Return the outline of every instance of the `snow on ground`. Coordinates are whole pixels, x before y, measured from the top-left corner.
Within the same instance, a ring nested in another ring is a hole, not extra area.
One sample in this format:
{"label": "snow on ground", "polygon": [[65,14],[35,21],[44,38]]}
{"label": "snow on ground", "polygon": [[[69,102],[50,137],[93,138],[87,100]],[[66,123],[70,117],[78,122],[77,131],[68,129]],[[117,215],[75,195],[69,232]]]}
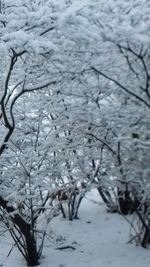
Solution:
{"label": "snow on ground", "polygon": [[[51,223],[52,239],[46,241],[46,245],[43,252],[43,256],[41,262],[41,267],[116,267],[128,267],[132,266],[141,267],[141,266],[148,267],[150,266],[150,252],[148,249],[144,249],[140,247],[136,247],[135,244],[128,244],[129,236],[129,225],[121,215],[108,213],[100,202],[100,198],[94,192],[87,195],[81,206],[79,214],[80,219],[72,222],[67,221],[59,217],[55,217]],[[0,266],[10,267],[14,266],[17,267],[26,266],[25,262],[15,248],[12,251],[9,257],[6,257],[10,250],[10,242],[8,238],[1,238],[0,245]],[[61,247],[69,247],[63,250],[57,249]]]}

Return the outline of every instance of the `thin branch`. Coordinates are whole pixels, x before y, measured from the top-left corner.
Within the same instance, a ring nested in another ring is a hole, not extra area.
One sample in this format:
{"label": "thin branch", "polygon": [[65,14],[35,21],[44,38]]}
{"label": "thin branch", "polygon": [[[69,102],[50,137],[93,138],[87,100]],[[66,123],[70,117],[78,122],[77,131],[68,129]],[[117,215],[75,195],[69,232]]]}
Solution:
{"label": "thin branch", "polygon": [[21,81],[17,83],[13,88],[9,94],[5,102],[5,107],[6,107],[10,99],[10,98],[14,92],[17,87],[21,85],[24,81]]}
{"label": "thin branch", "polygon": [[106,141],[107,140],[104,140],[96,136],[92,133],[91,132],[87,132],[86,134],[93,137],[98,141],[99,141],[104,145],[115,155],[116,155],[116,153],[110,146]]}
{"label": "thin branch", "polygon": [[54,85],[60,81],[54,80],[50,80],[52,81],[48,81],[42,84],[36,85],[28,88],[24,88],[24,90],[19,94],[23,94],[27,92],[31,92],[39,90],[47,87],[51,85]]}
{"label": "thin branch", "polygon": [[150,108],[150,104],[141,97],[138,95],[134,93],[128,89],[119,82],[113,78],[110,77],[101,71],[96,68],[92,66],[91,69],[94,71],[98,73],[108,80],[112,82],[122,89],[122,90],[131,95],[138,100],[143,103],[149,108]]}
{"label": "thin branch", "polygon": [[144,88],[148,98],[150,99],[149,84],[150,76],[146,65],[145,61],[143,57],[141,57],[141,61],[145,72],[146,78],[146,83],[145,88]]}
{"label": "thin branch", "polygon": [[[150,77],[147,66],[146,65],[144,58],[146,56],[147,52],[147,51],[146,49],[144,53],[143,50],[143,46],[141,46],[140,53],[136,53],[129,45],[129,43],[127,47],[126,47],[119,44],[117,45],[120,50],[121,53],[123,54],[123,49],[132,54],[138,59],[140,60],[143,66],[144,72],[145,70],[146,81],[145,88],[144,88],[141,86],[140,88],[145,91],[148,98],[150,99],[149,84]],[[138,79],[138,74],[137,74],[132,66],[130,61],[127,55],[124,55],[126,57],[128,64],[130,68],[135,74],[137,77]]]}
{"label": "thin branch", "polygon": [[8,86],[12,71],[17,59],[16,56],[13,55],[11,58],[11,59],[8,72],[6,77],[5,84],[4,92],[1,99],[0,104],[1,104],[1,108],[5,124],[6,128],[8,128],[10,131],[12,128],[12,127],[9,121],[6,113],[5,104],[5,100],[7,96]]}
{"label": "thin branch", "polygon": [[56,26],[52,26],[50,27],[41,33],[40,36],[42,36],[47,33],[51,31],[56,28]]}
{"label": "thin branch", "polygon": [[123,50],[123,48],[120,44],[116,45],[118,46],[120,52],[125,58],[130,69],[136,77],[139,81],[139,73],[136,72],[128,55],[129,54],[125,54]]}

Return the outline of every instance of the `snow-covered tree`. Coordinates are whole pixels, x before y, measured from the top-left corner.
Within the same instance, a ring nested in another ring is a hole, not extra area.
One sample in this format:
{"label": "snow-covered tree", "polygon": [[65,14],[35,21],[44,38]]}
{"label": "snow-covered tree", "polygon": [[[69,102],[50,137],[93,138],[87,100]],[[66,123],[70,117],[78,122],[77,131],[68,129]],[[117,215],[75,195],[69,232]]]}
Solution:
{"label": "snow-covered tree", "polygon": [[[33,186],[30,168],[31,168],[31,162],[28,164],[23,162],[20,153],[23,144],[18,144],[18,150],[15,142],[13,145],[13,135],[16,126],[19,127],[18,116],[15,112],[15,107],[17,102],[25,92],[30,98],[33,92],[47,87],[55,85],[58,80],[57,76],[52,78],[50,71],[46,70],[47,62],[47,56],[56,50],[55,44],[44,35],[55,28],[50,13],[51,7],[48,2],[37,1],[1,1],[1,12],[0,16],[1,26],[1,48],[0,52],[2,61],[1,68],[1,87],[0,96],[1,94],[0,104],[1,116],[0,114],[1,126],[0,138],[1,140],[0,152],[1,160],[1,184],[0,197],[1,215],[17,245],[29,265],[37,265],[39,259],[41,247],[37,248],[35,233],[36,233],[36,220],[43,204],[35,210],[35,203],[33,199]],[[23,101],[20,101],[21,107],[16,111],[23,113]],[[17,197],[17,191],[22,191],[22,198],[21,203],[19,198],[21,194]],[[28,156],[31,159],[33,152],[32,146]],[[24,169],[24,174],[19,171],[21,167]],[[24,209],[24,204],[29,208]],[[33,131],[35,137],[37,131]],[[18,142],[23,141],[18,138]],[[8,176],[4,175],[8,171]],[[31,212],[26,214],[26,210]],[[14,153],[10,152],[14,149]],[[17,204],[19,199],[19,207]],[[30,115],[31,110],[28,111]],[[26,201],[24,202],[24,197]]]}
{"label": "snow-covered tree", "polygon": [[[22,242],[19,247],[29,264],[37,265],[39,255],[35,242],[36,222],[52,193],[57,196],[61,189],[66,196],[70,220],[77,216],[78,208],[85,193],[93,186],[97,187],[102,198],[106,204],[111,210],[118,209],[125,214],[131,210],[137,209],[138,204],[144,196],[141,192],[147,193],[147,182],[149,186],[149,117],[150,99],[149,82],[150,78],[149,67],[149,19],[150,5],[148,1],[106,1],[64,1],[42,0],[36,1],[20,0],[16,1],[2,0],[0,4],[0,55],[1,59],[0,98],[0,158],[1,174],[0,203],[3,216],[6,212],[13,226],[22,234],[27,246],[27,251],[22,250]],[[59,201],[60,206],[64,216],[66,216],[64,209],[66,203]],[[22,225],[27,225],[27,231],[22,230]],[[149,229],[149,222],[145,230]],[[32,239],[27,240],[28,236]],[[18,238],[15,234],[14,238]]]}

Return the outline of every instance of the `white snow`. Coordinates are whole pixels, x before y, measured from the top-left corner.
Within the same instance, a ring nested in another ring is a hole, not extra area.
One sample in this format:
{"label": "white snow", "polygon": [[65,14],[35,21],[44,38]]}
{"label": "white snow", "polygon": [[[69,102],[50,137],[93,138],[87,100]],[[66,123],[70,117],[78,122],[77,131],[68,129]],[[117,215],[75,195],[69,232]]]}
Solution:
{"label": "white snow", "polygon": [[[100,203],[100,197],[94,192],[88,194],[83,202],[79,213],[80,219],[70,222],[63,219],[59,216],[54,218],[51,223],[52,239],[46,241],[41,262],[42,267],[97,267],[128,267],[133,266],[140,267],[142,266],[149,267],[150,263],[149,249],[144,249],[133,244],[128,243],[129,237],[129,225],[121,215],[108,213],[105,209],[102,203]],[[18,267],[27,265],[15,247],[7,258],[7,256],[11,248],[12,243],[6,234],[1,239],[0,244],[1,248],[0,253],[0,266],[11,267],[12,265]],[[64,247],[66,246],[74,247],[75,251],[72,248],[68,249],[59,250],[58,247]]]}

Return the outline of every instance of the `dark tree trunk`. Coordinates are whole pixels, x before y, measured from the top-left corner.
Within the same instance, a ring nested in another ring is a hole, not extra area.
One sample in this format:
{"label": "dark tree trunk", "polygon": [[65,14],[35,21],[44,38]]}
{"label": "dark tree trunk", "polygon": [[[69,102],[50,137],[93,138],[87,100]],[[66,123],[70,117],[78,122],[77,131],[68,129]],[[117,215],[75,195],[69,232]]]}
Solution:
{"label": "dark tree trunk", "polygon": [[130,214],[132,214],[135,210],[136,212],[136,210],[140,204],[140,202],[133,196],[130,195],[133,193],[128,190],[120,190],[118,187],[117,191],[118,195],[119,209],[121,213],[125,215]]}
{"label": "dark tree trunk", "polygon": [[[39,265],[39,256],[37,251],[35,238],[32,229],[31,224],[30,224],[23,219],[19,214],[13,214],[12,217],[10,213],[10,218],[11,220],[19,230],[24,237],[25,241],[24,253],[22,253],[24,256],[27,262],[28,266],[35,266]],[[15,210],[12,206],[8,205],[9,203],[0,196],[0,206],[9,213],[14,212]]]}
{"label": "dark tree trunk", "polygon": [[77,204],[76,210],[74,216],[75,219],[78,219],[78,213],[81,202],[83,198],[83,196],[80,196],[80,197]]}
{"label": "dark tree trunk", "polygon": [[26,240],[27,249],[28,255],[27,260],[28,266],[35,266],[39,265],[39,256],[37,252],[36,243],[33,233],[32,235],[31,232],[27,234],[25,238]]}
{"label": "dark tree trunk", "polygon": [[111,195],[108,190],[105,189],[105,191],[101,186],[97,188],[98,191],[102,199],[106,205],[109,210],[109,211],[114,212],[116,212],[116,208],[112,199]]}

